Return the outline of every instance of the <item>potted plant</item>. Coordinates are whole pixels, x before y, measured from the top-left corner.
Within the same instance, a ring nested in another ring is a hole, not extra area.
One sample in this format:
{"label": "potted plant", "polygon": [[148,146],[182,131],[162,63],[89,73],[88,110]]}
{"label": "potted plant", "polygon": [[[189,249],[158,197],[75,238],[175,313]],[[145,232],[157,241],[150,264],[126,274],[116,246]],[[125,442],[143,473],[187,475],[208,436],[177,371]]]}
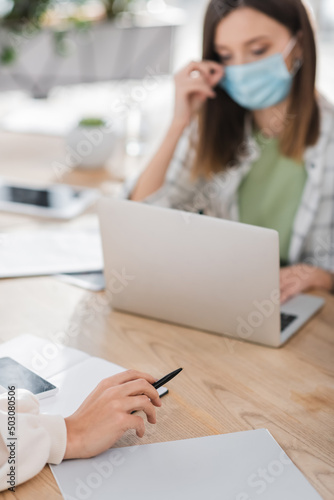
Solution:
{"label": "potted plant", "polygon": [[[0,16],[0,67],[1,73],[0,90],[13,89],[26,89],[35,97],[46,97],[52,86],[120,79],[145,79],[147,75],[147,68],[153,69],[160,74],[169,74],[171,70],[173,40],[176,27],[183,22],[181,10],[179,22],[175,17],[170,22],[167,15],[157,16],[151,9],[155,2],[144,0],[100,0],[93,3],[83,0],[63,3],[55,0],[8,0],[9,10]],[[162,0],[158,0],[160,5],[167,7]],[[148,9],[140,11],[147,3]]]}
{"label": "potted plant", "polygon": [[[52,15],[52,10],[57,4],[57,0],[30,0],[26,3],[21,0],[8,1],[7,9],[5,4],[2,14],[0,11],[0,28],[3,32],[2,41],[0,48],[0,64],[5,65],[11,64],[15,61],[20,43],[20,38],[25,38],[30,37],[37,33],[42,27],[48,24],[48,14]],[[113,19],[123,13],[129,11],[135,0],[101,0],[101,7],[104,6],[104,13],[107,19]],[[67,17],[67,23],[82,28],[80,17],[80,8],[82,13],[82,7],[78,7],[79,16],[76,15]],[[55,29],[55,42],[56,50],[61,41],[64,31]],[[86,0],[81,0],[80,4],[85,4]]]}
{"label": "potted plant", "polygon": [[106,13],[108,19],[111,19],[122,13],[130,11],[134,3],[134,0],[102,0],[105,7]]}
{"label": "potted plant", "polygon": [[1,45],[0,46],[0,64],[7,65],[14,63],[20,43],[22,42],[22,38],[30,37],[40,30],[44,14],[50,6],[52,0],[29,0],[29,2],[23,2],[19,0],[13,0],[4,4],[4,9],[0,16]]}
{"label": "potted plant", "polygon": [[72,131],[68,135],[66,141],[68,151],[74,161],[73,166],[88,169],[92,169],[104,167],[112,151],[115,141],[115,137],[104,119],[92,117],[82,119]]}

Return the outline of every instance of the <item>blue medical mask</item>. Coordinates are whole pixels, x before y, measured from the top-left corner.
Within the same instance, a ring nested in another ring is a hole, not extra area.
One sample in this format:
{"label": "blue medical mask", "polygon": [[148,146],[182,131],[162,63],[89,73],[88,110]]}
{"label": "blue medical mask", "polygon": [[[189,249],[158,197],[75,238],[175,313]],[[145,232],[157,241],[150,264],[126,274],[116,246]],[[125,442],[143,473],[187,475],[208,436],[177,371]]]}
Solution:
{"label": "blue medical mask", "polygon": [[289,95],[292,85],[293,79],[301,64],[299,60],[294,66],[292,73],[289,72],[285,63],[285,59],[296,44],[296,39],[292,38],[283,53],[278,53],[255,62],[241,65],[225,66],[225,74],[219,84],[228,94],[231,98],[241,106],[247,109],[252,110],[264,109],[275,105],[282,101]]}

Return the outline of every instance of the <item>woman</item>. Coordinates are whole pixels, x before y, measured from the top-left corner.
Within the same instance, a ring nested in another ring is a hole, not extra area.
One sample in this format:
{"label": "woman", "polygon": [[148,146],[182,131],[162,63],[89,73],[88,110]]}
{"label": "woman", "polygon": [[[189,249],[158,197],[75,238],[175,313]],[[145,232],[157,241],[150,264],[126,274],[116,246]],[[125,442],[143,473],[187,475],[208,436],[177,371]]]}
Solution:
{"label": "woman", "polygon": [[204,27],[203,61],[191,63],[174,77],[176,90],[174,117],[162,145],[138,180],[127,187],[127,195],[133,200],[192,211],[275,229],[279,232],[281,264],[281,302],[296,294],[315,287],[334,292],[334,208],[334,108],[315,92],[316,54],[314,36],[308,15],[301,0],[212,0],[208,6]]}
{"label": "woman", "polygon": [[99,454],[108,449],[129,429],[135,429],[138,437],[142,437],[146,431],[144,421],[139,415],[132,415],[132,411],[141,410],[146,413],[148,421],[152,424],[156,424],[156,414],[155,407],[160,407],[161,403],[158,392],[152,385],[157,380],[148,374],[130,370],[103,380],[87,398],[73,415],[66,418],[59,416],[43,414],[39,414],[39,404],[37,399],[30,391],[21,390],[17,399],[18,407],[16,418],[16,427],[18,431],[15,454],[15,466],[12,465],[8,436],[7,393],[0,396],[0,491],[12,487],[10,481],[11,467],[16,467],[15,485],[25,482],[40,472],[46,463],[59,464],[63,459],[88,458]]}

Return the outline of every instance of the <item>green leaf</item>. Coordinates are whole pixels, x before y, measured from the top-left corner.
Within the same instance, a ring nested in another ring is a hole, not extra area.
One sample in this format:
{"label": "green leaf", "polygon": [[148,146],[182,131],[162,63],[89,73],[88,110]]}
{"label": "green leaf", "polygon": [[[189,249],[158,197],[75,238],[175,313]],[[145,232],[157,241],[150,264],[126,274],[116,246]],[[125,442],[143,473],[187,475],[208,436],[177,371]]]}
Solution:
{"label": "green leaf", "polygon": [[0,56],[0,60],[3,65],[8,65],[13,64],[16,58],[16,52],[14,48],[9,46],[5,46],[2,50]]}
{"label": "green leaf", "polygon": [[79,126],[86,127],[96,127],[105,126],[105,124],[106,124],[104,120],[99,118],[84,118],[79,122]]}

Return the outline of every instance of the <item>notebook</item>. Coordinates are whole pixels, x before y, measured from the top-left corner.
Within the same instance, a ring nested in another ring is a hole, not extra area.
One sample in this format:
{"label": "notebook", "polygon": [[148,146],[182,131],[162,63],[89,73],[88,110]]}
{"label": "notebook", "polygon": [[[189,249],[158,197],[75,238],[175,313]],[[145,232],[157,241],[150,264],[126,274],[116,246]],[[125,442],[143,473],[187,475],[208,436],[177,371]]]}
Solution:
{"label": "notebook", "polygon": [[[67,417],[73,413],[101,380],[126,370],[125,368],[97,357],[93,357],[79,350],[67,347],[48,340],[29,335],[23,335],[0,345],[0,357],[8,356],[45,378],[59,388],[59,392],[53,396],[40,400],[40,409],[43,413],[60,415]],[[161,397],[169,391],[162,386],[158,391]]]}
{"label": "notebook", "polygon": [[261,429],[242,432],[139,446],[111,449],[92,459],[65,461],[57,466],[50,466],[65,500],[108,500],[112,499],[131,500],[256,500],[322,500],[318,494],[284,452],[266,429]]}

